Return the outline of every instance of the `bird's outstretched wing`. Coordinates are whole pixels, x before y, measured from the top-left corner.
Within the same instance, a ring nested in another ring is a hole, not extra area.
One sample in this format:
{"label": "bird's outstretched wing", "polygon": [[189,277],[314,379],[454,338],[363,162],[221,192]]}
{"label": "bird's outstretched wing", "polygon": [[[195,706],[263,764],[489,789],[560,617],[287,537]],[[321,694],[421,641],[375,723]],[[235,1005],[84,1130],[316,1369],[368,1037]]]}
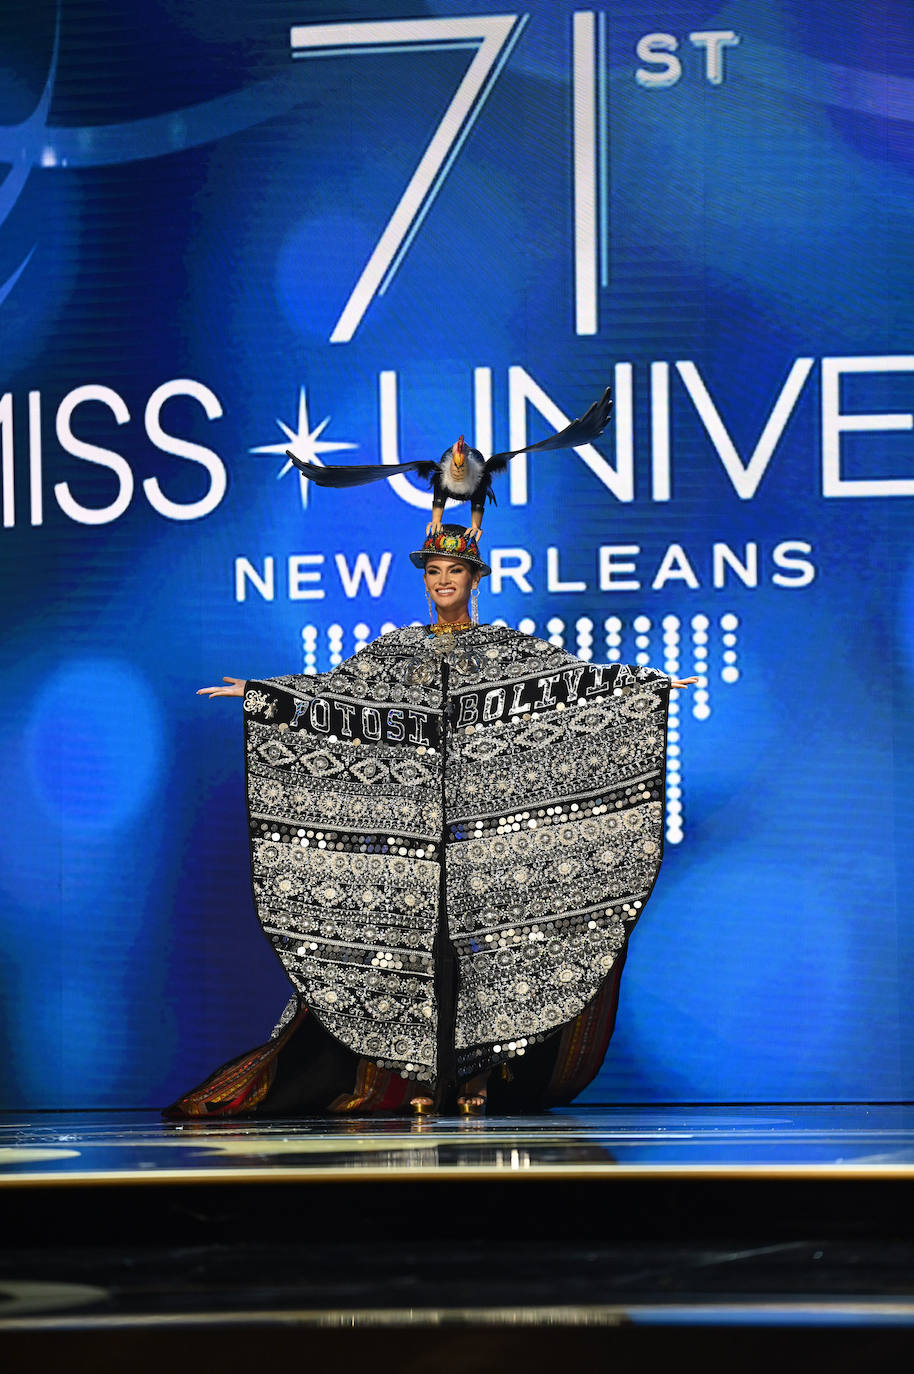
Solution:
{"label": "bird's outstretched wing", "polygon": [[323,466],[307,462],[297,456],[290,450],[286,450],[286,455],[301,473],[320,487],[343,488],[367,484],[384,479],[398,472],[415,472],[423,478],[430,478],[439,465],[435,461],[421,460],[399,464],[333,465]]}
{"label": "bird's outstretched wing", "polygon": [[609,421],[612,410],[611,388],[607,387],[601,397],[578,419],[573,420],[567,427],[545,440],[514,450],[495,454],[486,463],[487,472],[503,471],[512,457],[523,452],[569,449],[590,442],[601,435]]}

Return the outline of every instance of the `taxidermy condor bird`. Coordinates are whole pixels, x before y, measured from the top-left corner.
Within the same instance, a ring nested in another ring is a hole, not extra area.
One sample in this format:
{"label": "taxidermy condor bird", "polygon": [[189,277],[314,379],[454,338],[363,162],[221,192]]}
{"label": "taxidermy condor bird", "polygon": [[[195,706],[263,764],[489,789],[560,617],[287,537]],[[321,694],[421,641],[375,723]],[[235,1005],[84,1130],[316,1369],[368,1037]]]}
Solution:
{"label": "taxidermy condor bird", "polygon": [[319,486],[338,488],[357,486],[385,479],[396,472],[414,472],[428,481],[433,493],[433,516],[426,533],[439,532],[446,500],[471,501],[472,524],[465,532],[479,538],[486,499],[496,501],[490,485],[493,474],[503,471],[513,457],[520,453],[567,449],[585,444],[600,436],[608,424],[612,409],[611,389],[607,387],[601,397],[579,418],[551,437],[516,450],[497,453],[486,460],[480,451],[468,445],[462,435],[437,461],[420,460],[397,464],[339,465],[320,466],[298,458],[290,449],[287,455],[299,471]]}

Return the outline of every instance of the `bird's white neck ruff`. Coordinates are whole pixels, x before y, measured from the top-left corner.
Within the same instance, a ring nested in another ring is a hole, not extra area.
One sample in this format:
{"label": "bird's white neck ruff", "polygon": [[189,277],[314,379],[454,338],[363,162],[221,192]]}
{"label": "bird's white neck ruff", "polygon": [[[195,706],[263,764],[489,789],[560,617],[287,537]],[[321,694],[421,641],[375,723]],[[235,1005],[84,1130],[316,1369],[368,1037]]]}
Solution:
{"label": "bird's white neck ruff", "polygon": [[468,457],[462,468],[456,473],[451,462],[449,460],[447,471],[447,485],[453,491],[468,496],[474,491],[479,482],[480,476],[480,464]]}

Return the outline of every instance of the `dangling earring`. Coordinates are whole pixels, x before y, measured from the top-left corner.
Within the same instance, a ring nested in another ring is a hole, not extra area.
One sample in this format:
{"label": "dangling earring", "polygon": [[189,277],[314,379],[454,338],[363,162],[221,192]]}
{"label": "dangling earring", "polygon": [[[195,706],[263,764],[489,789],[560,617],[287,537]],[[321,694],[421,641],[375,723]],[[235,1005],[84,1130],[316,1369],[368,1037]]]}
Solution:
{"label": "dangling earring", "polygon": [[478,586],[473,586],[471,593],[471,620],[474,625],[479,625],[478,610]]}
{"label": "dangling earring", "polygon": [[429,593],[427,586],[424,587],[428,607],[429,615],[429,623],[434,625],[435,619],[434,606]]}

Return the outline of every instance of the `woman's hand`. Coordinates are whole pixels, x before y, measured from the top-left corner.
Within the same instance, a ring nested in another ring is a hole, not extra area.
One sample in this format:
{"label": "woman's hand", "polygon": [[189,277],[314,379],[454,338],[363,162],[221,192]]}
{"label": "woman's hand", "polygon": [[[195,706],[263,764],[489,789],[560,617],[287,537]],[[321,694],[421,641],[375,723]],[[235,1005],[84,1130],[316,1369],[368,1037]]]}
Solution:
{"label": "woman's hand", "polygon": [[698,683],[699,679],[696,675],[685,679],[671,679],[671,689],[682,689]]}
{"label": "woman's hand", "polygon": [[231,685],[227,686],[212,686],[198,689],[196,694],[211,697],[242,697],[244,693],[244,686],[246,679],[239,679],[225,676],[222,681]]}

